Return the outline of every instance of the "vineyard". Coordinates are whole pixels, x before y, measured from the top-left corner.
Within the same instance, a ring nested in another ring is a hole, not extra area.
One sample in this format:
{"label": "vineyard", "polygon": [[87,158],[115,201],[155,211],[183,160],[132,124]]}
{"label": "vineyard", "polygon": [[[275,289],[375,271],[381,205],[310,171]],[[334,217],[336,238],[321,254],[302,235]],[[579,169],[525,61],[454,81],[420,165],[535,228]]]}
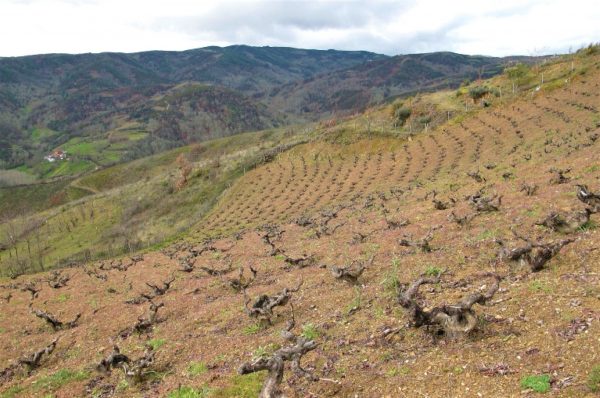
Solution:
{"label": "vineyard", "polygon": [[266,223],[289,221],[305,213],[391,189],[426,188],[444,190],[443,184],[463,179],[465,173],[488,170],[490,180],[502,180],[502,174],[533,164],[548,164],[549,159],[558,159],[595,142],[600,116],[598,112],[598,82],[586,80],[546,95],[540,94],[512,103],[504,108],[485,110],[461,121],[453,120],[439,131],[420,134],[409,140],[386,139],[366,139],[351,145],[334,145],[321,142],[304,145],[282,154],[274,162],[250,172],[231,189],[200,227],[204,232],[229,232]]}
{"label": "vineyard", "polygon": [[438,127],[414,134],[362,136],[349,144],[336,141],[341,125],[326,129],[320,137],[278,153],[243,173],[220,197],[213,209],[193,227],[191,235],[161,249],[3,281],[0,290],[0,397],[34,396],[71,397],[240,397],[277,396],[279,388],[290,397],[523,397],[548,392],[550,396],[594,397],[600,387],[600,267],[598,260],[600,196],[600,58],[593,56],[586,72],[552,89],[531,89],[514,99],[457,116]]}

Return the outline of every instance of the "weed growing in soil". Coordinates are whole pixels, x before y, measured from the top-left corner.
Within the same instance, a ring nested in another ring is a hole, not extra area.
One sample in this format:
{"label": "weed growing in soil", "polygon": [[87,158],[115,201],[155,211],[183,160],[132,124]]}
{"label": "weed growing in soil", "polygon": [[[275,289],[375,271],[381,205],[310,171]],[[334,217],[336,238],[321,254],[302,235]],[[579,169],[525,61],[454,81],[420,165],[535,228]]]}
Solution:
{"label": "weed growing in soil", "polygon": [[204,373],[208,371],[207,365],[201,362],[193,362],[188,366],[187,371],[188,376],[193,377],[197,376]]}
{"label": "weed growing in soil", "polygon": [[90,377],[90,373],[86,371],[74,371],[67,369],[62,369],[57,372],[49,376],[42,377],[33,383],[33,388],[36,390],[48,390],[53,391],[58,389],[64,385],[74,381],[80,381],[88,379]]}
{"label": "weed growing in soil", "polygon": [[275,351],[280,348],[278,345],[274,344],[268,344],[265,346],[259,346],[253,353],[253,357],[256,358],[261,358],[269,356]]}
{"label": "weed growing in soil", "polygon": [[25,388],[24,387],[17,385],[12,387],[0,394],[0,398],[15,398],[21,395],[19,394],[25,390]]}
{"label": "weed growing in soil", "polygon": [[589,221],[585,223],[579,227],[579,231],[584,232],[596,229],[598,226],[596,222],[592,220],[589,220]]}
{"label": "weed growing in soil", "polygon": [[394,257],[391,262],[392,267],[389,271],[385,273],[384,277],[381,282],[381,286],[382,285],[386,294],[391,297],[396,297],[397,291],[400,286],[400,281],[398,277],[400,261],[398,258]]}
{"label": "weed growing in soil", "polygon": [[550,375],[532,375],[530,376],[526,376],[521,379],[521,387],[526,389],[530,389],[536,392],[543,393],[550,391]]}
{"label": "weed growing in soil", "polygon": [[263,371],[245,375],[236,375],[231,379],[232,385],[213,391],[210,397],[221,398],[233,397],[242,398],[254,398],[258,396],[262,388],[263,381],[267,371]]}
{"label": "weed growing in soil", "polygon": [[539,281],[534,281],[530,283],[529,288],[530,291],[535,292],[551,293],[552,292],[552,288],[545,282]]}
{"label": "weed growing in soil", "polygon": [[424,273],[426,276],[435,277],[440,276],[443,271],[441,268],[433,266],[428,266]]}
{"label": "weed growing in soil", "polygon": [[71,295],[66,294],[62,294],[58,296],[57,301],[61,303],[63,303],[69,300],[70,296]]}
{"label": "weed growing in soil", "polygon": [[596,365],[591,371],[588,377],[587,386],[588,384],[588,386],[592,392],[600,392],[600,365]]}
{"label": "weed growing in soil", "polygon": [[246,335],[252,335],[257,333],[263,329],[265,327],[260,323],[258,322],[245,327],[244,326],[243,333]]}
{"label": "weed growing in soil", "polygon": [[161,347],[166,343],[166,340],[164,339],[160,339],[156,338],[149,341],[148,340],[148,345],[150,345],[154,351],[158,350]]}
{"label": "weed growing in soil", "polygon": [[346,309],[346,314],[349,315],[354,312],[360,309],[362,300],[362,293],[359,287],[355,287],[355,295],[354,299],[350,302]]}
{"label": "weed growing in soil", "polygon": [[308,323],[308,324],[303,325],[301,335],[308,340],[314,340],[319,337],[320,334],[317,328],[312,323]]}

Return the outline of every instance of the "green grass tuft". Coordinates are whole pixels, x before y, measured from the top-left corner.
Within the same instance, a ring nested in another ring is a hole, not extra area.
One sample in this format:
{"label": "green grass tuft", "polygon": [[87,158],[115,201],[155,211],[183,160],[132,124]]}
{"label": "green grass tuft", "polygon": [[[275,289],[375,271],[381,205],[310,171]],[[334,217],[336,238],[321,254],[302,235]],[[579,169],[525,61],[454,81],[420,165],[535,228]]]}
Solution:
{"label": "green grass tuft", "polygon": [[147,342],[147,344],[152,347],[153,351],[156,351],[166,343],[166,339],[160,339],[156,338],[151,340]]}
{"label": "green grass tuft", "polygon": [[355,290],[355,295],[352,301],[347,306],[345,311],[346,315],[350,315],[351,313],[360,309],[361,308],[362,300],[362,293],[359,287],[355,287],[354,292]]}
{"label": "green grass tuft", "polygon": [[243,328],[243,330],[242,330],[245,335],[252,335],[257,333],[262,330],[263,330],[264,326],[261,323],[257,322],[256,323],[249,325]]}
{"label": "green grass tuft", "polygon": [[310,323],[303,325],[301,335],[306,339],[310,340],[314,340],[319,337],[320,334],[317,328],[314,324]]}
{"label": "green grass tuft", "polygon": [[57,372],[49,376],[43,377],[37,380],[33,384],[33,388],[36,390],[41,390],[52,391],[56,390],[65,385],[75,381],[82,381],[88,379],[90,376],[90,372],[86,371],[75,371],[67,369],[62,369]]}
{"label": "green grass tuft", "polygon": [[258,396],[261,390],[265,375],[266,375],[266,371],[262,371],[246,375],[237,375],[231,378],[231,385],[214,391],[211,394],[211,398],[254,398]]}
{"label": "green grass tuft", "polygon": [[193,362],[188,366],[187,371],[188,376],[193,377],[197,376],[204,373],[208,371],[208,367],[204,363],[200,362]]}
{"label": "green grass tuft", "polygon": [[427,276],[434,276],[436,277],[442,274],[443,270],[441,268],[433,266],[428,266],[424,273]]}
{"label": "green grass tuft", "polygon": [[547,284],[546,282],[540,281],[532,281],[529,285],[529,290],[533,292],[537,292],[550,293],[553,291],[552,287]]}
{"label": "green grass tuft", "polygon": [[57,300],[59,303],[63,303],[69,300],[70,296],[71,295],[67,294],[63,293],[58,296]]}
{"label": "green grass tuft", "polygon": [[280,348],[280,346],[272,343],[265,346],[259,346],[253,353],[253,358],[257,359],[260,358],[267,357],[273,354],[276,350]]}
{"label": "green grass tuft", "polygon": [[16,398],[22,395],[20,394],[26,389],[22,386],[18,385],[16,385],[1,393],[0,394],[0,398]]}
{"label": "green grass tuft", "polygon": [[526,376],[521,379],[521,387],[526,389],[530,389],[536,392],[540,393],[544,393],[550,391],[550,375],[532,375],[530,376]]}
{"label": "green grass tuft", "polygon": [[595,365],[597,366],[593,367],[589,375],[588,376],[587,385],[592,392],[600,392],[600,365]]}
{"label": "green grass tuft", "polygon": [[395,297],[400,286],[400,281],[398,277],[400,260],[396,257],[392,259],[392,266],[390,270],[386,272],[384,277],[381,282],[381,284],[386,294],[391,297]]}
{"label": "green grass tuft", "polygon": [[583,232],[592,230],[597,229],[598,226],[596,222],[592,220],[589,220],[584,224],[579,227],[579,231]]}

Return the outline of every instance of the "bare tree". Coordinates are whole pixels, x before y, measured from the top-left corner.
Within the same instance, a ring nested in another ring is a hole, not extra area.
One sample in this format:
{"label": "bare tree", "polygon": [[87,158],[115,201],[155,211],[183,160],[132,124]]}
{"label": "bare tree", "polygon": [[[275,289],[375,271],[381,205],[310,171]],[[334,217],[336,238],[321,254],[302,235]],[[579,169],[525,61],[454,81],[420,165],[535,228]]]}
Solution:
{"label": "bare tree", "polygon": [[31,299],[33,299],[37,297],[39,292],[41,291],[41,288],[37,288],[35,283],[36,282],[30,281],[21,288],[21,291],[25,292],[29,292],[31,295]]}
{"label": "bare tree", "polygon": [[425,236],[417,240],[413,240],[412,235],[406,235],[401,239],[398,242],[399,245],[407,247],[414,247],[418,248],[422,252],[431,252],[433,248],[429,245],[434,236],[434,231],[441,228],[441,226],[433,226],[428,232]]}
{"label": "bare tree", "polygon": [[281,253],[281,249],[277,248],[274,243],[274,240],[280,239],[284,231],[279,228],[279,226],[275,225],[268,224],[261,227],[259,232],[261,238],[264,243],[270,246],[269,256],[275,256]]}
{"label": "bare tree", "polygon": [[111,353],[107,357],[102,359],[96,368],[99,372],[106,373],[110,373],[111,369],[118,367],[122,369],[124,373],[127,377],[132,378],[137,382],[142,381],[146,375],[150,373],[149,369],[154,363],[155,352],[151,345],[146,345],[144,353],[141,357],[135,360],[131,360],[128,356],[121,353],[120,348],[115,344]]}
{"label": "bare tree", "polygon": [[244,269],[240,265],[239,270],[239,274],[237,278],[231,279],[227,281],[229,285],[237,292],[241,292],[248,288],[251,284],[256,278],[257,274],[257,270],[256,270],[251,266],[248,267],[252,275],[251,279],[244,276]]}
{"label": "bare tree", "polygon": [[330,270],[333,276],[337,279],[343,280],[353,285],[358,283],[358,279],[363,273],[365,269],[373,263],[374,257],[373,255],[368,261],[361,260],[353,261],[352,260],[351,264],[345,267],[341,267],[331,266]]}
{"label": "bare tree", "polygon": [[538,225],[544,226],[554,231],[565,233],[572,233],[578,231],[583,226],[589,222],[592,211],[589,207],[581,211],[574,211],[569,213],[552,211],[543,219],[534,223]]}
{"label": "bare tree", "polygon": [[511,248],[507,248],[502,240],[495,240],[501,247],[497,255],[500,260],[517,261],[525,262],[529,265],[532,272],[536,272],[541,271],[546,263],[559,253],[563,247],[575,241],[575,239],[571,238],[548,242],[533,241],[530,239],[519,234],[514,230],[512,230],[513,235],[520,240],[525,241],[524,245]]}
{"label": "bare tree", "polygon": [[473,171],[465,173],[470,177],[473,178],[476,182],[481,183],[487,182],[486,181],[485,177],[482,176],[479,170],[475,171]]}
{"label": "bare tree", "polygon": [[290,344],[279,349],[269,356],[262,356],[254,359],[241,365],[238,370],[239,374],[244,375],[265,370],[269,371],[263,385],[258,398],[280,398],[284,396],[281,389],[285,368],[285,362],[290,362],[292,370],[297,376],[306,378],[311,381],[319,381],[318,377],[303,368],[300,363],[302,357],[311,351],[317,348],[317,343],[302,336],[297,336],[291,332],[295,325],[292,307],[292,319],[282,333],[282,337]]}
{"label": "bare tree", "polygon": [[152,289],[154,295],[153,297],[161,296],[163,295],[170,289],[171,285],[175,280],[175,276],[171,276],[171,278],[163,282],[162,281],[162,286],[160,286],[146,282],[146,285]]}
{"label": "bare tree", "polygon": [[56,347],[59,337],[56,337],[50,344],[43,348],[34,352],[31,354],[20,359],[19,360],[19,364],[26,366],[28,371],[30,372],[38,367],[39,367],[41,359],[45,356],[49,356],[53,352]]}
{"label": "bare tree", "polygon": [[388,229],[397,229],[401,228],[410,224],[410,220],[406,218],[391,218],[387,216],[386,215],[385,220]]}
{"label": "bare tree", "polygon": [[443,305],[427,309],[417,301],[418,290],[421,285],[439,283],[440,277],[431,278],[421,277],[414,282],[398,295],[398,301],[401,306],[409,311],[409,315],[414,327],[431,326],[441,329],[446,336],[453,338],[464,336],[471,332],[476,326],[477,322],[477,318],[472,308],[475,304],[484,305],[492,298],[499,288],[499,284],[501,277],[492,273],[486,273],[479,276],[492,277],[493,283],[485,293],[477,292],[471,294],[465,297],[456,304],[448,305]]}
{"label": "bare tree", "polygon": [[140,316],[137,320],[133,327],[127,328],[119,332],[119,337],[126,338],[134,332],[141,333],[145,333],[150,332],[155,324],[159,322],[158,315],[158,310],[164,306],[164,303],[155,304],[152,300],[148,300],[150,303],[148,314],[146,317]]}
{"label": "bare tree", "polygon": [[145,332],[149,331],[158,320],[158,310],[163,307],[164,307],[164,303],[155,304],[154,302],[150,301],[150,305],[149,312],[147,317],[139,317],[136,323],[133,328],[133,330],[139,333]]}
{"label": "bare tree", "polygon": [[57,270],[52,272],[51,273],[47,280],[48,285],[52,288],[55,289],[59,289],[66,286],[71,277],[68,275],[63,275],[62,272]]}
{"label": "bare tree", "polygon": [[453,222],[457,224],[462,227],[469,226],[472,220],[480,214],[481,213],[474,212],[476,213],[466,214],[463,216],[458,216],[452,211],[447,217],[448,221]]}
{"label": "bare tree", "polygon": [[270,324],[272,323],[272,318],[274,315],[273,311],[276,306],[285,306],[290,300],[293,293],[298,292],[303,283],[302,279],[294,289],[285,288],[279,293],[271,296],[264,294],[257,297],[251,307],[248,306],[252,300],[247,296],[245,288],[243,291],[245,299],[245,311],[249,316],[265,320]]}
{"label": "bare tree", "polygon": [[181,259],[178,260],[181,267],[178,271],[189,273],[193,271],[194,269],[195,258],[192,256],[186,256],[185,258]]}
{"label": "bare tree", "polygon": [[127,377],[132,378],[136,382],[140,382],[148,375],[153,372],[148,368],[151,368],[154,362],[156,352],[154,350],[152,346],[148,344],[145,350],[143,355],[139,358],[133,361],[125,362],[122,365],[124,372]]}
{"label": "bare tree", "polygon": [[521,192],[525,192],[526,196],[532,196],[536,194],[538,189],[538,186],[535,184],[529,184],[525,182],[523,182],[519,190]]}
{"label": "bare tree", "polygon": [[315,220],[314,220],[310,217],[307,215],[302,215],[297,218],[294,221],[295,224],[302,227],[310,227],[316,225]]}
{"label": "bare tree", "polygon": [[100,363],[96,367],[98,371],[105,373],[109,373],[111,369],[117,366],[121,366],[126,363],[129,363],[130,361],[129,357],[121,353],[119,348],[117,345],[113,345],[113,350],[107,357],[102,359]]}
{"label": "bare tree", "polygon": [[54,331],[66,329],[70,329],[76,327],[78,321],[81,316],[81,313],[78,313],[74,318],[74,319],[68,322],[63,322],[59,320],[53,315],[47,312],[41,310],[35,309],[30,305],[30,310],[32,314],[45,321],[51,326]]}
{"label": "bare tree", "polygon": [[316,260],[315,256],[311,254],[304,254],[298,257],[292,257],[288,255],[282,251],[281,255],[284,257],[283,259],[286,264],[290,267],[295,266],[302,268],[309,266],[314,265]]}
{"label": "bare tree", "polygon": [[501,204],[502,196],[495,194],[491,196],[484,196],[481,190],[475,194],[468,197],[468,201],[471,206],[478,212],[491,212],[498,211]]}
{"label": "bare tree", "polygon": [[578,199],[590,207],[593,213],[600,212],[600,193],[595,193],[590,191],[586,185],[581,185],[577,184],[577,195]]}
{"label": "bare tree", "polygon": [[200,270],[201,269],[211,276],[221,276],[230,273],[233,269],[233,263],[232,261],[228,261],[227,266],[227,268],[223,269],[217,269],[211,268],[204,266],[200,266]]}
{"label": "bare tree", "polygon": [[433,199],[432,202],[436,210],[445,210],[455,205],[455,201],[452,197],[449,202],[445,202],[438,199]]}
{"label": "bare tree", "polygon": [[108,277],[106,274],[100,274],[97,269],[93,269],[85,268],[84,266],[84,271],[88,276],[96,278],[103,281],[107,281]]}
{"label": "bare tree", "polygon": [[554,174],[553,175],[550,180],[550,184],[556,185],[559,184],[563,184],[568,182],[572,179],[564,174],[570,173],[571,169],[570,168],[566,169],[558,169],[553,167],[548,171]]}

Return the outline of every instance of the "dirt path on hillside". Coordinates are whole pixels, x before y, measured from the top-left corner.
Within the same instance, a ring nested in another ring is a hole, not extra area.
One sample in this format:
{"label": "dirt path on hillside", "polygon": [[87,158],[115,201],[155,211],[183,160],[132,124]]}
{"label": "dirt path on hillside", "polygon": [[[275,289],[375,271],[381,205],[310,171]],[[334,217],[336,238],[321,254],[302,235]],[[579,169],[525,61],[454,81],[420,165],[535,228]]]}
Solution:
{"label": "dirt path on hillside", "polygon": [[98,190],[88,186],[81,185],[81,178],[77,178],[77,179],[73,181],[70,185],[75,188],[81,189],[89,192],[92,194],[99,194],[100,192]]}

